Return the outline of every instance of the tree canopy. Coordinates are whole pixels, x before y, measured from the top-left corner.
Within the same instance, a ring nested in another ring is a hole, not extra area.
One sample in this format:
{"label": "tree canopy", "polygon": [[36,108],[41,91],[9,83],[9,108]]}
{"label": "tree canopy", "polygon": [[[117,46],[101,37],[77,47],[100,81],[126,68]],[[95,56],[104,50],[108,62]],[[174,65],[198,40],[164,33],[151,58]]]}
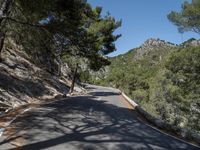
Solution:
{"label": "tree canopy", "polygon": [[114,31],[121,25],[121,21],[115,21],[115,19],[109,15],[102,17],[101,14],[102,8],[98,7],[94,9],[84,0],[54,0],[56,1],[48,0],[15,0],[1,0],[1,7],[3,10],[5,3],[7,9],[4,10],[2,16],[0,14],[0,18],[5,22],[1,29],[2,34],[6,34],[6,37],[11,37],[25,49],[32,56],[36,56],[41,51],[38,49],[45,50],[45,53],[51,54],[47,57],[53,56],[54,57],[61,57],[64,55],[68,55],[82,57],[87,58],[91,64],[91,69],[97,69],[104,65],[109,64],[107,60],[102,56],[110,53],[114,51],[115,47],[114,43],[121,35],[113,35]]}
{"label": "tree canopy", "polygon": [[[0,0],[0,53],[4,45],[5,41],[11,40],[18,45],[20,45],[25,52],[27,52],[34,62],[41,64],[50,72],[60,75],[61,67],[62,63],[70,63],[65,59],[73,60],[72,70],[77,70],[77,68],[73,68],[73,66],[77,67],[81,63],[85,63],[88,68],[94,70],[98,70],[103,66],[110,64],[109,60],[104,56],[114,51],[115,47],[114,42],[122,35],[114,35],[114,31],[121,26],[121,21],[116,21],[109,13],[105,16],[101,16],[102,9],[101,7],[93,8],[91,6],[86,0],[40,0]],[[75,72],[74,76],[76,76]]]}
{"label": "tree canopy", "polygon": [[168,16],[168,19],[172,22],[177,26],[178,26],[179,32],[192,31],[196,32],[196,33],[200,34],[200,1],[198,0],[192,0],[192,2],[191,3],[187,2],[184,2],[182,5],[182,10],[179,12],[172,11]]}

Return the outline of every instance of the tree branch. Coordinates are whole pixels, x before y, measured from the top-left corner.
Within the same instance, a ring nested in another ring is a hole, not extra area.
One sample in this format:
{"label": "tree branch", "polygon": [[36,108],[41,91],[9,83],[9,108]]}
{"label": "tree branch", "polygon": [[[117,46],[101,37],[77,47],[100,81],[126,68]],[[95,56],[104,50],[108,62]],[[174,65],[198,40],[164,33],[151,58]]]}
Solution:
{"label": "tree branch", "polygon": [[43,28],[44,26],[37,24],[32,24],[28,22],[25,22],[17,20],[13,18],[7,17],[2,17],[5,19],[16,23],[29,26],[34,27]]}
{"label": "tree branch", "polygon": [[14,22],[25,26],[28,26],[40,29],[41,30],[42,30],[48,34],[48,35],[51,34],[47,29],[44,29],[46,28],[42,25],[38,24],[34,24],[27,22],[25,22],[18,20],[15,19],[10,17],[4,17],[6,20]]}

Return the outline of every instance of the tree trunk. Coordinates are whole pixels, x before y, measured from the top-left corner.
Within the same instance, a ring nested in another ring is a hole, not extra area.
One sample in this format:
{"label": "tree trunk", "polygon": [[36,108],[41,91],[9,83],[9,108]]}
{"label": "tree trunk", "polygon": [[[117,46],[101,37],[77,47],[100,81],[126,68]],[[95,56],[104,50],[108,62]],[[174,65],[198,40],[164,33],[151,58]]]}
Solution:
{"label": "tree trunk", "polygon": [[2,55],[1,57],[2,53],[2,50],[4,45],[5,35],[4,33],[0,32],[0,61],[2,61]]}
{"label": "tree trunk", "polygon": [[8,14],[9,16],[11,6],[14,0],[4,0],[2,3],[1,7],[0,5],[0,60],[2,60],[2,59],[1,55],[4,44],[5,36],[5,31],[3,31],[3,25],[6,17],[8,17]]}
{"label": "tree trunk", "polygon": [[74,89],[74,87],[77,75],[78,68],[78,64],[77,64],[73,75],[73,79],[72,82],[69,93],[71,93],[69,94],[73,93]]}
{"label": "tree trunk", "polygon": [[60,55],[57,57],[58,65],[58,69],[57,67],[58,71],[57,69],[57,75],[60,76],[61,76],[62,70],[61,72],[62,65],[62,61]]}

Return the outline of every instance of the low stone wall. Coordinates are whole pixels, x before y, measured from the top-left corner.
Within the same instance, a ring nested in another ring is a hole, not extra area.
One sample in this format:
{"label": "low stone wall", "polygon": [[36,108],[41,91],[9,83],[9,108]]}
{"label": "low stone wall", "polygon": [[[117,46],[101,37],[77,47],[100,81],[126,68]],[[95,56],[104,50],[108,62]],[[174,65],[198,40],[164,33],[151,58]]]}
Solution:
{"label": "low stone wall", "polygon": [[136,103],[135,104],[134,100],[130,99],[125,93],[121,92],[122,96],[134,107],[137,112],[141,115],[149,122],[158,128],[166,131],[174,133],[180,137],[184,139],[193,141],[199,145],[200,145],[200,134],[197,133],[189,130],[185,128],[181,128],[176,126],[174,126],[170,124],[165,123],[163,120],[156,118],[149,113],[143,109]]}

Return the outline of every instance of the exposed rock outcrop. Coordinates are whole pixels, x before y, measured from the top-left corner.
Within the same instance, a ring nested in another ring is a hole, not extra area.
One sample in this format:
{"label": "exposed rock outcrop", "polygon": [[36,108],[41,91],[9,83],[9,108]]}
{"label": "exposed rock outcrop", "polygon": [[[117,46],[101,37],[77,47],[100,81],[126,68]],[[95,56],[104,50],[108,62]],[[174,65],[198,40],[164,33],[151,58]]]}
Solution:
{"label": "exposed rock outcrop", "polygon": [[153,49],[154,51],[159,49],[162,48],[162,49],[171,47],[175,47],[178,46],[172,43],[168,42],[167,42],[163,40],[152,38],[151,38],[147,40],[138,48],[134,50],[136,50],[134,57],[135,60],[137,60],[141,58],[145,55],[149,55],[147,54],[152,51]]}
{"label": "exposed rock outcrop", "polygon": [[[60,79],[56,76],[54,76],[49,73],[45,71],[45,69],[39,67],[29,61],[29,57],[24,53],[21,51],[9,49],[5,49],[3,53],[3,62],[0,63],[0,111],[4,111],[9,108],[12,108],[17,107],[21,105],[44,99],[47,99],[55,97],[57,95],[59,95],[67,93],[69,89],[69,83],[67,79],[63,79],[63,80]],[[65,70],[66,72],[66,66],[65,68],[64,66]]]}

